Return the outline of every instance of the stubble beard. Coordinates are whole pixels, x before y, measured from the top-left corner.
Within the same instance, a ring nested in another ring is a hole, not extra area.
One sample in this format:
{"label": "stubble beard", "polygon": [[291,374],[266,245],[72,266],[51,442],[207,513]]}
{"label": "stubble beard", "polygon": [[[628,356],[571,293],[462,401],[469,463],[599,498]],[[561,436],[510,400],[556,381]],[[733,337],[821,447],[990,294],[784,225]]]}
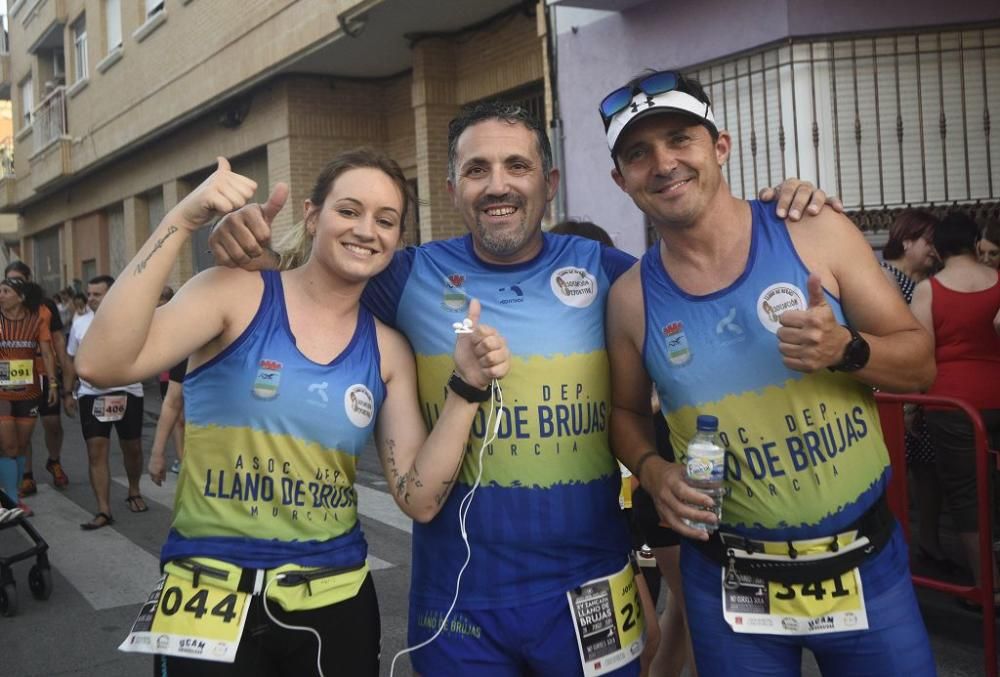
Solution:
{"label": "stubble beard", "polygon": [[474,238],[478,247],[485,253],[495,258],[505,258],[513,255],[521,250],[530,238],[530,230],[527,226],[526,217],[522,216],[521,220],[514,229],[508,229],[502,232],[493,231],[488,226],[484,225],[481,218],[477,216],[475,226]]}

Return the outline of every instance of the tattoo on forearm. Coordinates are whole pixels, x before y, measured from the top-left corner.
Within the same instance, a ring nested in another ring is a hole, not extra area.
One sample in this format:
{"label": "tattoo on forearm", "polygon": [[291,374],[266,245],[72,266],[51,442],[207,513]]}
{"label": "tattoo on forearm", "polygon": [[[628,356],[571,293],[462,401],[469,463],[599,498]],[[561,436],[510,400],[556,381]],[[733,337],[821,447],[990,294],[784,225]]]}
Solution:
{"label": "tattoo on forearm", "polygon": [[142,261],[137,264],[135,271],[135,276],[143,272],[152,256],[162,247],[168,238],[179,230],[176,226],[171,225],[168,228],[166,233],[160,239],[155,242],[152,249],[146,257]]}
{"label": "tattoo on forearm", "polygon": [[449,494],[451,485],[454,483],[454,479],[446,480],[441,483],[442,485],[441,491],[435,495],[436,506],[441,506]]}

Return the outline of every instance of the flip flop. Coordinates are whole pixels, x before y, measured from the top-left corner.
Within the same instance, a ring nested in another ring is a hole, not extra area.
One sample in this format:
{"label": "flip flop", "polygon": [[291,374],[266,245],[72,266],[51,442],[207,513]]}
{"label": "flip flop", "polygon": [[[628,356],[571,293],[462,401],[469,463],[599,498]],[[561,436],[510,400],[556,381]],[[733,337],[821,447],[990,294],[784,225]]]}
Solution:
{"label": "flip flop", "polygon": [[129,510],[133,513],[142,513],[148,511],[148,506],[146,505],[142,496],[137,494],[138,495],[129,496],[124,500],[129,506]]}
{"label": "flip flop", "polygon": [[[82,530],[95,530],[114,524],[114,519],[109,514],[102,512],[98,512],[90,522],[79,525]],[[98,523],[98,520],[103,520],[103,522]]]}

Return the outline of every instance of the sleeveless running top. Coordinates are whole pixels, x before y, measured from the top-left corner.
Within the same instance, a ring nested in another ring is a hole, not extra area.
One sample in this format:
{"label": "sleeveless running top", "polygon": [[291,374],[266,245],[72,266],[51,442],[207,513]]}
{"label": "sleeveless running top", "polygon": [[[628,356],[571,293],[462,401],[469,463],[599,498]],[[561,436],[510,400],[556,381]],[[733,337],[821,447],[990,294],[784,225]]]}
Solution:
{"label": "sleeveless running top", "polygon": [[935,357],[938,369],[936,380],[927,394],[960,397],[978,409],[1000,409],[1000,338],[993,327],[993,319],[1000,308],[1000,279],[989,288],[974,292],[955,291],[941,284],[935,276],[929,281],[932,289],[932,315],[935,339]]}
{"label": "sleeveless running top", "polygon": [[[726,452],[726,485],[722,521],[727,530],[766,540],[804,539],[831,535],[844,529],[862,515],[883,492],[887,479],[889,462],[871,389],[846,375],[824,369],[809,375],[786,368],[781,361],[776,333],[781,312],[806,308],[808,271],[796,252],[784,222],[776,217],[773,206],[752,201],[752,242],[745,270],[731,286],[701,297],[687,294],[676,285],[664,268],[657,244],[642,257],[641,270],[646,326],[642,358],[656,384],[677,455],[683,460],[699,414],[717,415]],[[840,322],[844,322],[839,300],[828,293],[826,298]]]}
{"label": "sleeveless running top", "polygon": [[[454,323],[465,317],[471,297],[481,300],[483,320],[505,336],[512,356],[511,370],[502,382],[504,408],[496,439],[484,452],[482,484],[473,498],[466,525],[473,555],[462,580],[458,609],[508,608],[560,594],[596,576],[606,575],[623,566],[629,550],[628,531],[618,504],[620,473],[609,448],[607,423],[610,410],[609,370],[605,346],[604,313],[609,285],[635,261],[627,254],[578,237],[545,235],[541,253],[531,261],[509,266],[492,265],[477,258],[470,236],[430,243],[398,253],[389,269],[368,284],[364,299],[379,317],[403,331],[413,346],[417,362],[420,400],[427,423],[433,425],[444,402],[446,383],[453,370]],[[475,481],[480,447],[487,431],[488,402],[474,419],[468,450],[456,486],[439,514],[427,524],[414,523],[411,598],[427,605],[451,603],[457,574],[467,554],[459,531],[458,506]]]}
{"label": "sleeveless running top", "polygon": [[330,364],[316,364],[298,350],[287,319],[280,273],[266,270],[261,305],[246,330],[222,352],[187,375],[184,381],[186,453],[178,482],[172,527],[160,557],[162,561],[194,556],[212,557],[246,567],[269,568],[289,563],[307,566],[348,567],[364,563],[367,547],[357,516],[357,496],[354,487],[357,459],[372,434],[376,417],[385,396],[374,319],[366,309],[360,308],[355,332],[348,346]]}
{"label": "sleeveless running top", "polygon": [[23,318],[14,321],[0,313],[0,373],[4,379],[11,379],[16,383],[19,371],[23,374],[25,362],[31,362],[32,384],[0,386],[0,399],[12,401],[22,401],[36,399],[41,395],[40,377],[43,372],[35,368],[35,356],[40,347],[42,341],[52,341],[48,324],[37,312],[33,313],[22,307],[25,313]]}

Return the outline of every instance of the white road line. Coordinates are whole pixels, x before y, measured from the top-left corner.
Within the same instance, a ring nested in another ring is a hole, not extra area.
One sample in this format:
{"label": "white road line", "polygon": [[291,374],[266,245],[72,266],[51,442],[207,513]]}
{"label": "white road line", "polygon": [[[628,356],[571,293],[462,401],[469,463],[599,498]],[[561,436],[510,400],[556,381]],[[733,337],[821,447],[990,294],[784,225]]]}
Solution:
{"label": "white road line", "polygon": [[[398,508],[388,493],[370,489],[361,485],[355,485],[359,498],[359,513],[365,516],[410,533],[412,529],[412,523]],[[140,486],[141,493],[146,498],[170,510],[173,508],[177,479],[176,475],[168,473],[163,484],[159,487],[144,477]],[[368,560],[371,570],[379,570],[391,568],[397,565],[370,554]],[[128,484],[126,477],[112,477],[113,481],[127,488]]]}
{"label": "white road line", "polygon": [[412,520],[401,511],[390,494],[357,484],[355,488],[358,495],[358,512],[365,516],[408,533],[412,533]]}
{"label": "white road line", "polygon": [[37,495],[31,498],[31,505],[35,512],[32,523],[49,545],[48,555],[50,562],[88,602],[96,611],[140,603],[148,596],[159,577],[158,559],[131,541],[112,526],[92,531],[82,531],[79,526],[94,516],[47,485],[39,483]]}

